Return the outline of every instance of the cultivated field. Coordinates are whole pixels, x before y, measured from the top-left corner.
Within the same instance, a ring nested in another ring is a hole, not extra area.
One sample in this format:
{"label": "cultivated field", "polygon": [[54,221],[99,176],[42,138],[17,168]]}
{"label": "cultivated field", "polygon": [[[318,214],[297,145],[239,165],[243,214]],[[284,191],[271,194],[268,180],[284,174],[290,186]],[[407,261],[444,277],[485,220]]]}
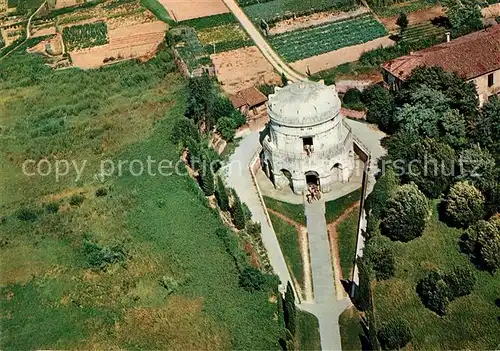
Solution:
{"label": "cultivated field", "polygon": [[82,0],[56,0],[55,7],[53,8],[58,9],[74,6],[77,5],[82,4],[86,1]]}
{"label": "cultivated field", "polygon": [[371,15],[366,14],[356,17],[290,32],[283,33],[269,38],[270,43],[284,59],[290,62],[296,61],[342,48],[367,42],[383,36],[387,34],[385,28]]}
{"label": "cultivated field", "polygon": [[274,0],[272,1],[258,3],[244,7],[244,10],[249,17],[257,23],[262,19],[271,24],[279,21],[297,16],[301,16],[323,11],[335,9],[345,11],[353,10],[358,6],[356,2],[352,0],[310,0],[306,1],[302,0]]}
{"label": "cultivated field", "polygon": [[121,60],[154,55],[159,44],[163,42],[165,34],[166,26],[164,22],[157,21],[117,28],[109,31],[109,44],[84,50],[72,51],[70,55],[74,65],[81,68],[94,68],[99,67],[108,62],[113,62],[117,60]]}
{"label": "cultivated field", "polygon": [[73,26],[64,28],[63,32],[63,40],[68,51],[70,51],[108,44],[108,29],[106,23],[102,21],[98,22],[96,22]]}
{"label": "cultivated field", "polygon": [[167,10],[172,18],[177,21],[181,21],[196,18],[204,17],[229,12],[222,0],[158,0]]}
{"label": "cultivated field", "polygon": [[221,84],[224,91],[233,94],[243,89],[256,85],[265,84],[279,84],[280,78],[271,65],[262,54],[257,47],[252,46],[244,48],[220,53],[210,56],[216,68],[217,79]]}

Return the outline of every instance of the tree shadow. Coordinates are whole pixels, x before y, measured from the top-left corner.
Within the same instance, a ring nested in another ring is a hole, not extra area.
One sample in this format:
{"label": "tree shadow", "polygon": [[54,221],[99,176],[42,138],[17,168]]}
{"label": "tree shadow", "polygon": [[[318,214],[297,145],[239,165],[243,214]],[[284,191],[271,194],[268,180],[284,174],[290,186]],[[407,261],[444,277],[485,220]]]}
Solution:
{"label": "tree shadow", "polygon": [[451,28],[451,24],[447,16],[439,16],[432,19],[431,18],[431,23],[435,26],[441,27],[444,28],[449,29]]}

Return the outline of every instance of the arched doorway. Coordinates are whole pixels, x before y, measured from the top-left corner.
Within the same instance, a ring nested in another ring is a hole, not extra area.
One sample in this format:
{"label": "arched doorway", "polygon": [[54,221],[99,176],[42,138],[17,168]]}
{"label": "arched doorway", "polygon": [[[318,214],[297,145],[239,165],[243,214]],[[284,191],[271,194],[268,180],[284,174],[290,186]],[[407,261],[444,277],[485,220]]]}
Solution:
{"label": "arched doorway", "polygon": [[310,185],[320,186],[320,180],[319,175],[317,172],[313,171],[309,171],[305,173],[306,180],[306,184],[309,186]]}
{"label": "arched doorway", "polygon": [[282,169],[280,172],[282,173],[284,177],[288,180],[288,184],[289,186],[292,190],[293,192],[293,188],[292,173],[285,169]]}
{"label": "arched doorway", "polygon": [[341,167],[342,167],[340,163],[335,163],[333,167],[331,168],[331,172],[332,180],[335,181],[341,181],[342,179],[341,175],[342,175],[341,171]]}

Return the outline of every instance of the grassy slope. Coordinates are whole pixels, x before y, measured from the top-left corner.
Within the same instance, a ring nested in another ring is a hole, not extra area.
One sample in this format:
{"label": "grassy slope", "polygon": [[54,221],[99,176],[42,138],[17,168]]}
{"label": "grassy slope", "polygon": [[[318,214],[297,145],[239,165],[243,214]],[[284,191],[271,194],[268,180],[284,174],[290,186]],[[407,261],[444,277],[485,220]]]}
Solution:
{"label": "grassy slope", "polygon": [[361,189],[358,189],[335,200],[329,201],[325,203],[325,209],[326,213],[325,214],[327,223],[330,223],[336,220],[345,210],[351,206],[356,202],[360,200],[361,193]]}
{"label": "grassy slope", "polygon": [[357,236],[357,227],[358,223],[359,211],[354,209],[337,227],[339,250],[340,260],[340,264],[342,269],[343,279],[350,279],[351,271],[353,266],[353,262],[355,255]]}
{"label": "grassy slope", "polygon": [[310,313],[303,311],[298,310],[298,330],[297,334],[299,335],[298,346],[297,350],[321,350],[321,346],[319,328],[319,323],[316,317]]}
{"label": "grassy slope", "polygon": [[499,345],[498,330],[498,319],[499,311],[494,301],[499,297],[500,285],[500,279],[485,272],[476,271],[478,279],[474,292],[468,296],[460,298],[450,303],[447,315],[441,318],[423,306],[415,291],[415,287],[419,279],[425,275],[428,269],[437,268],[445,270],[455,265],[470,265],[469,260],[458,251],[458,240],[461,234],[460,230],[449,228],[437,219],[437,210],[435,209],[432,218],[425,231],[423,236],[408,243],[395,243],[396,275],[390,280],[377,283],[374,292],[375,308],[377,316],[377,325],[395,316],[400,316],[408,320],[412,328],[414,349],[493,349]]}
{"label": "grassy slope", "polygon": [[298,235],[296,228],[270,212],[270,217],[278,240],[286,262],[289,269],[299,283],[302,284],[303,280],[303,264],[299,246]]}
{"label": "grassy slope", "polygon": [[[184,82],[168,54],[142,65],[132,62],[94,71],[67,70],[50,72],[39,59],[19,51],[1,63],[6,68],[0,74],[1,101],[0,116],[2,126],[0,168],[2,172],[0,201],[1,229],[0,265],[2,273],[0,289],[1,327],[1,349],[95,348],[196,349],[221,348],[270,349],[277,347],[278,329],[274,316],[276,305],[269,302],[266,293],[248,293],[237,287],[238,276],[232,260],[213,231],[222,224],[217,215],[211,211],[192,180],[184,176],[158,177],[133,177],[125,171],[122,177],[109,179],[105,186],[111,188],[107,196],[98,198],[93,195],[99,184],[93,177],[101,159],[146,159],[148,154],[154,159],[177,159],[177,150],[167,139],[172,120],[182,115],[185,105]],[[88,160],[83,180],[75,183],[73,174],[56,183],[52,177],[26,177],[21,174],[20,165],[25,158],[38,157],[51,154],[79,161]],[[96,273],[86,269],[82,248],[84,237],[109,245],[119,243],[125,247],[129,256],[125,266],[113,266],[105,273]],[[22,222],[13,215],[20,206],[29,206],[39,212],[36,222]],[[43,213],[42,204],[50,198],[57,199],[62,209],[56,214]],[[180,283],[171,296],[158,282],[165,275]],[[69,207],[68,198],[72,192],[84,192],[86,199],[80,207]]]}
{"label": "grassy slope", "polygon": [[285,202],[280,201],[266,196],[263,196],[267,208],[271,209],[280,213],[286,216],[292,220],[304,225],[306,225],[306,219],[304,209],[304,204],[293,204]]}

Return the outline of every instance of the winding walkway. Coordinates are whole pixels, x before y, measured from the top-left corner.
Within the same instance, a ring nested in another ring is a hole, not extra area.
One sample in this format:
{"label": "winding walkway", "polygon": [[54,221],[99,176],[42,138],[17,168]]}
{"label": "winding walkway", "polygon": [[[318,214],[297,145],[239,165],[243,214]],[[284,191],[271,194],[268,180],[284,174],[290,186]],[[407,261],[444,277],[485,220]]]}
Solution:
{"label": "winding walkway", "polygon": [[293,81],[291,82],[306,80],[306,77],[296,72],[292,69],[281,59],[267,42],[260,32],[239,6],[235,0],[222,0],[228,8],[234,15],[265,57],[280,74],[284,73],[288,80]]}

